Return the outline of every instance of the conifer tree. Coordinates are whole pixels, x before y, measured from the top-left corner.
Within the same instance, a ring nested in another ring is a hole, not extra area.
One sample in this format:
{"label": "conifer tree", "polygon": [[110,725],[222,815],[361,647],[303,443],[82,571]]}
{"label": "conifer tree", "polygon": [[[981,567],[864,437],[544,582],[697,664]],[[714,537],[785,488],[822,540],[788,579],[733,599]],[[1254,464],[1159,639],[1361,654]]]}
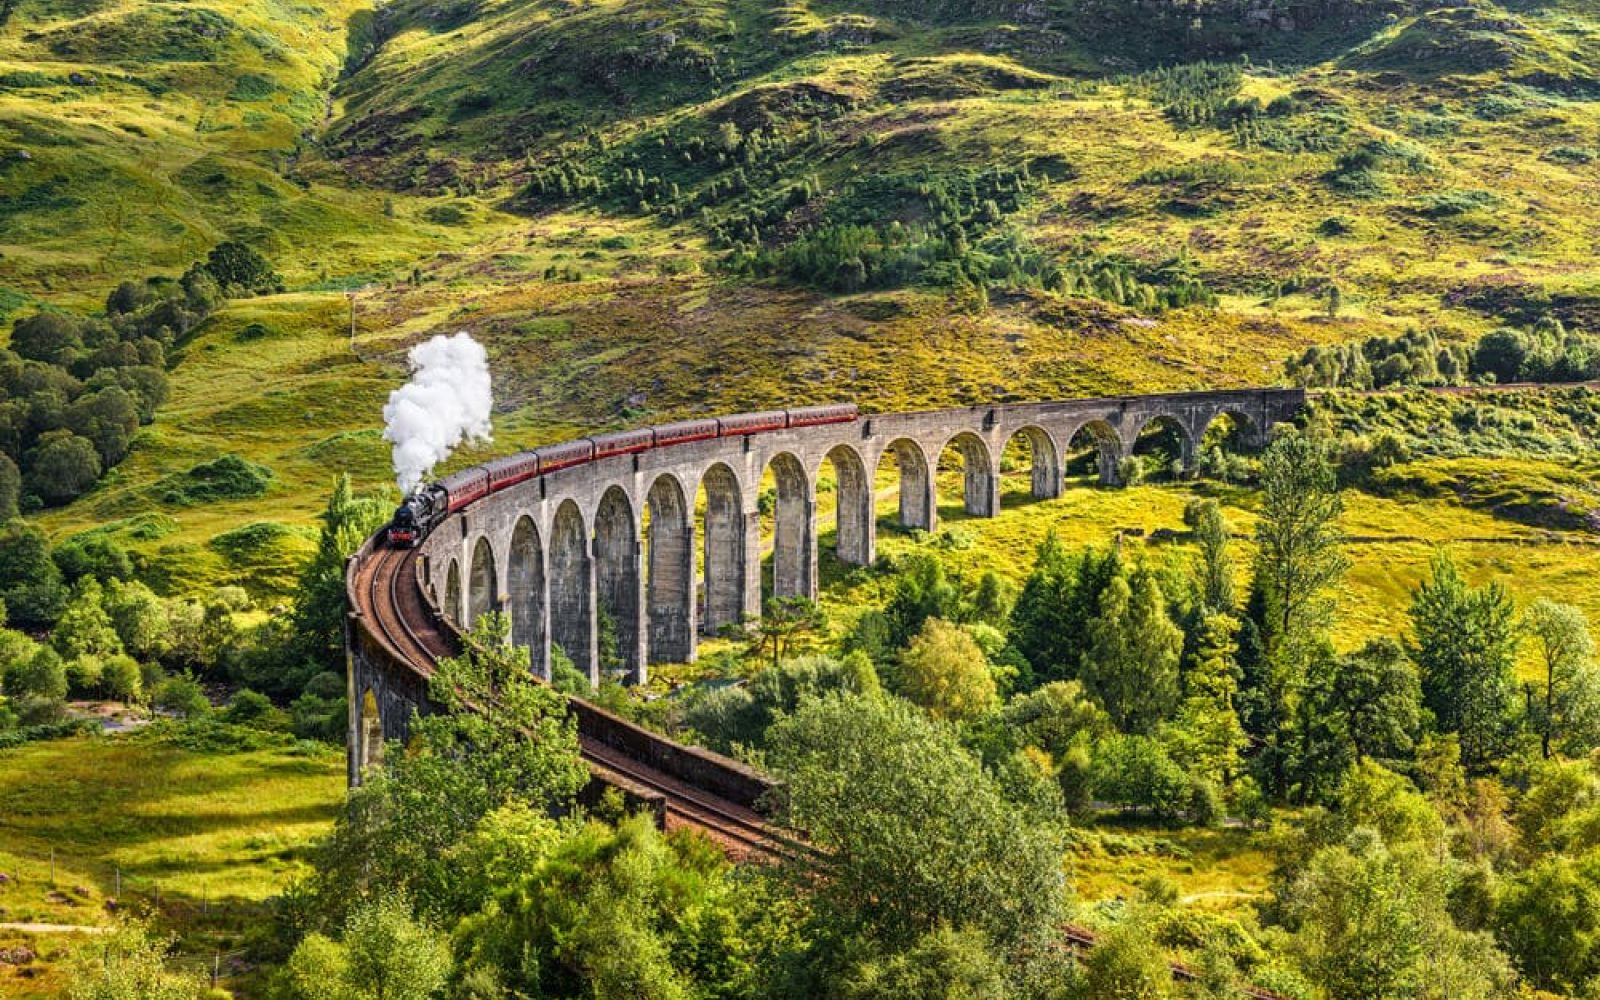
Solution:
{"label": "conifer tree", "polygon": [[1183,642],[1182,631],[1169,619],[1163,594],[1153,574],[1141,570],[1129,576],[1118,572],[1100,595],[1098,616],[1087,624],[1088,646],[1083,655],[1081,673],[1086,688],[1098,698],[1115,725],[1124,732],[1147,733],[1173,714],[1178,700],[1178,670]]}
{"label": "conifer tree", "polygon": [[1492,762],[1503,749],[1514,682],[1513,668],[1518,638],[1514,609],[1509,595],[1497,580],[1476,589],[1467,585],[1447,552],[1441,550],[1434,557],[1431,577],[1414,592],[1410,612],[1413,636],[1410,654],[1419,666],[1424,704],[1433,714],[1439,731],[1459,733],[1463,763],[1469,768],[1481,768]]}

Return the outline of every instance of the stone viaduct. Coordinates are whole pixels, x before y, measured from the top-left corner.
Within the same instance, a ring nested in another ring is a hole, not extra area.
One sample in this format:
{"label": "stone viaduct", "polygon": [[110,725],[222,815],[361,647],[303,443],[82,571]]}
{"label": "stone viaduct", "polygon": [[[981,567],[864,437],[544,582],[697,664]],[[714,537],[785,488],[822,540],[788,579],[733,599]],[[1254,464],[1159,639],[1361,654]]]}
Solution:
{"label": "stone viaduct", "polygon": [[1058,497],[1068,455],[1086,447],[1098,448],[1101,481],[1114,485],[1119,462],[1153,424],[1175,429],[1186,468],[1193,465],[1201,438],[1215,419],[1227,414],[1250,444],[1263,444],[1272,424],[1290,419],[1304,404],[1303,390],[1276,389],[1210,392],[983,406],[910,413],[862,415],[855,421],[675,444],[550,472],[484,498],[442,521],[420,547],[419,572],[427,598],[450,620],[463,624],[492,609],[509,614],[515,643],[529,648],[532,670],[549,677],[551,644],[559,644],[578,668],[597,680],[600,614],[614,622],[621,659],[633,681],[644,680],[648,663],[692,661],[699,637],[760,616],[763,602],[761,512],[763,475],[774,474],[771,594],[815,596],[818,588],[818,490],[825,466],[831,466],[836,516],[835,553],[843,563],[870,565],[876,553],[875,484],[880,467],[891,462],[898,471],[898,522],[909,528],[935,529],[938,509],[935,472],[948,448],[963,469],[963,507],[970,516],[994,516],[1000,509],[1000,459],[1009,442],[1020,437],[1031,456],[1033,498]]}

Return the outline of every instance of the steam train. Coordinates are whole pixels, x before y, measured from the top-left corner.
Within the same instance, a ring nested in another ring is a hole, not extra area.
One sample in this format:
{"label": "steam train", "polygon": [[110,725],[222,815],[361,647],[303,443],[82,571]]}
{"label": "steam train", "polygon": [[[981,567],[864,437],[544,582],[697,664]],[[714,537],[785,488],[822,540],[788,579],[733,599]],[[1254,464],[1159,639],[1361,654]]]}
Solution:
{"label": "steam train", "polygon": [[416,547],[448,515],[488,495],[536,477],[612,456],[633,454],[656,448],[716,438],[732,438],[787,429],[855,421],[859,413],[855,404],[830,404],[693,420],[598,435],[502,457],[418,488],[400,504],[386,532],[387,543],[396,547]]}

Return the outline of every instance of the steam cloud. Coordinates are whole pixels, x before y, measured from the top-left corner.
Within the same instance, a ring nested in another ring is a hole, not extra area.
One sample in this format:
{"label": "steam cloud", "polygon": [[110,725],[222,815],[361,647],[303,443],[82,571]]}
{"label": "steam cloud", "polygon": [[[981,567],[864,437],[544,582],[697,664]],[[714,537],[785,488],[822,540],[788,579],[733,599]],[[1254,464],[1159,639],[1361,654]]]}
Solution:
{"label": "steam cloud", "polygon": [[393,465],[401,492],[409,496],[438,464],[464,441],[489,441],[491,434],[491,381],[485,348],[464,331],[451,336],[439,335],[413,347],[407,355],[412,378],[405,385],[393,391],[383,411],[386,426],[383,438],[393,443]]}

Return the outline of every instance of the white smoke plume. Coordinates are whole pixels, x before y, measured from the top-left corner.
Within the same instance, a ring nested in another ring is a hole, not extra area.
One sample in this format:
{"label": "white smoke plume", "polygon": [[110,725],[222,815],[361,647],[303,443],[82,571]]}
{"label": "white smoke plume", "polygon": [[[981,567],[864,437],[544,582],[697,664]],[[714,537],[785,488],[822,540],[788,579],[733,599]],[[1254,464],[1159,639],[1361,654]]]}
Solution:
{"label": "white smoke plume", "polygon": [[491,380],[485,348],[465,332],[460,332],[452,336],[439,335],[413,347],[407,355],[412,378],[405,385],[393,391],[383,411],[386,426],[383,437],[393,443],[393,465],[401,492],[409,496],[438,464],[464,441],[489,441],[491,434]]}

